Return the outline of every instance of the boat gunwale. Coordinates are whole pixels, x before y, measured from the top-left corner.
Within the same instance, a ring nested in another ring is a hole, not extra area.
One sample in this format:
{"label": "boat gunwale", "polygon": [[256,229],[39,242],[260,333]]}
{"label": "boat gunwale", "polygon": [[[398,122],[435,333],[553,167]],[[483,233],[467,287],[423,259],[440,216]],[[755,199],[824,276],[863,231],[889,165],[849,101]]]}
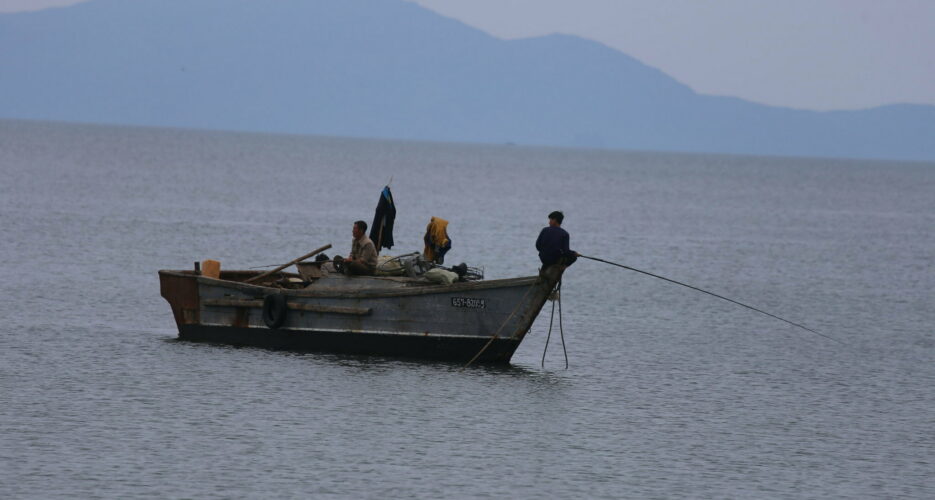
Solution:
{"label": "boat gunwale", "polygon": [[[428,295],[500,288],[511,288],[535,285],[539,280],[540,276],[528,276],[490,280],[454,283],[449,285],[441,284],[431,284],[408,288],[374,288],[355,290],[349,290],[345,288],[290,289],[258,285],[197,275],[191,270],[160,270],[158,274],[195,279],[199,284],[219,286],[254,293],[261,292],[265,295],[271,292],[284,294],[295,297],[338,298],[373,298]],[[243,272],[237,270],[233,270],[229,272]]]}

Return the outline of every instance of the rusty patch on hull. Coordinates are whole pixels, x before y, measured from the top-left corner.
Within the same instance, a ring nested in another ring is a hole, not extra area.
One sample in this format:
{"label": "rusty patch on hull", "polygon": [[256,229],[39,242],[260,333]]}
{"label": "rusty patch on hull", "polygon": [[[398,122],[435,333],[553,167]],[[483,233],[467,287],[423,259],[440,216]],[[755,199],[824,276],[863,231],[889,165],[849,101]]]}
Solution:
{"label": "rusty patch on hull", "polygon": [[161,296],[168,301],[173,312],[177,324],[180,328],[186,324],[196,324],[200,322],[198,285],[196,275],[180,275],[176,273],[171,274],[159,272]]}

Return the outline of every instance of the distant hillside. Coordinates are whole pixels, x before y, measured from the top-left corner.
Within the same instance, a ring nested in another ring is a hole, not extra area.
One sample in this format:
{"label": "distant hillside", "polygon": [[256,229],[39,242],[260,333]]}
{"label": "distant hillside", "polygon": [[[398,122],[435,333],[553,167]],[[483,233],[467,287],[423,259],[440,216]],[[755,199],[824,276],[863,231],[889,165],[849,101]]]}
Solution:
{"label": "distant hillside", "polygon": [[812,112],[764,106],[737,99],[699,95],[656,69],[600,44],[564,34],[506,42],[403,0],[94,0],[66,8],[0,16],[0,117],[123,124],[413,139],[706,152],[935,160],[935,106],[900,105],[850,112]]}

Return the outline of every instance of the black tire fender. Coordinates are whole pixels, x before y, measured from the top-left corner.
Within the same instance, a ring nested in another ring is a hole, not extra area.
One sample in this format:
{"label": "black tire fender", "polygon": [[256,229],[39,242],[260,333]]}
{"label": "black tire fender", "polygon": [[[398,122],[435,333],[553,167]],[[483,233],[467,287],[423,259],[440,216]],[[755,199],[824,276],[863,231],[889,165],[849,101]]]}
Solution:
{"label": "black tire fender", "polygon": [[271,294],[264,297],[263,308],[263,320],[267,327],[271,329],[277,329],[285,322],[287,310],[286,296],[280,294]]}

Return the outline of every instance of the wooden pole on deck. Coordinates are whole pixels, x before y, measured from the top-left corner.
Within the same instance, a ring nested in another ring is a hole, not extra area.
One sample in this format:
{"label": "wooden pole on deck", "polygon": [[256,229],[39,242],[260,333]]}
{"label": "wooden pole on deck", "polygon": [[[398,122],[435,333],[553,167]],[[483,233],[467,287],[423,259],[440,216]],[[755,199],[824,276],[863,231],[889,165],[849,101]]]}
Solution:
{"label": "wooden pole on deck", "polygon": [[254,282],[278,272],[288,267],[311,257],[332,247],[331,243],[326,245],[298,258],[295,259],[270,271],[266,272],[244,281],[246,283]]}
{"label": "wooden pole on deck", "polygon": [[386,218],[385,214],[380,223],[380,226],[378,234],[378,241],[376,245],[376,251],[379,256],[381,245],[382,247],[382,235],[385,224]]}

